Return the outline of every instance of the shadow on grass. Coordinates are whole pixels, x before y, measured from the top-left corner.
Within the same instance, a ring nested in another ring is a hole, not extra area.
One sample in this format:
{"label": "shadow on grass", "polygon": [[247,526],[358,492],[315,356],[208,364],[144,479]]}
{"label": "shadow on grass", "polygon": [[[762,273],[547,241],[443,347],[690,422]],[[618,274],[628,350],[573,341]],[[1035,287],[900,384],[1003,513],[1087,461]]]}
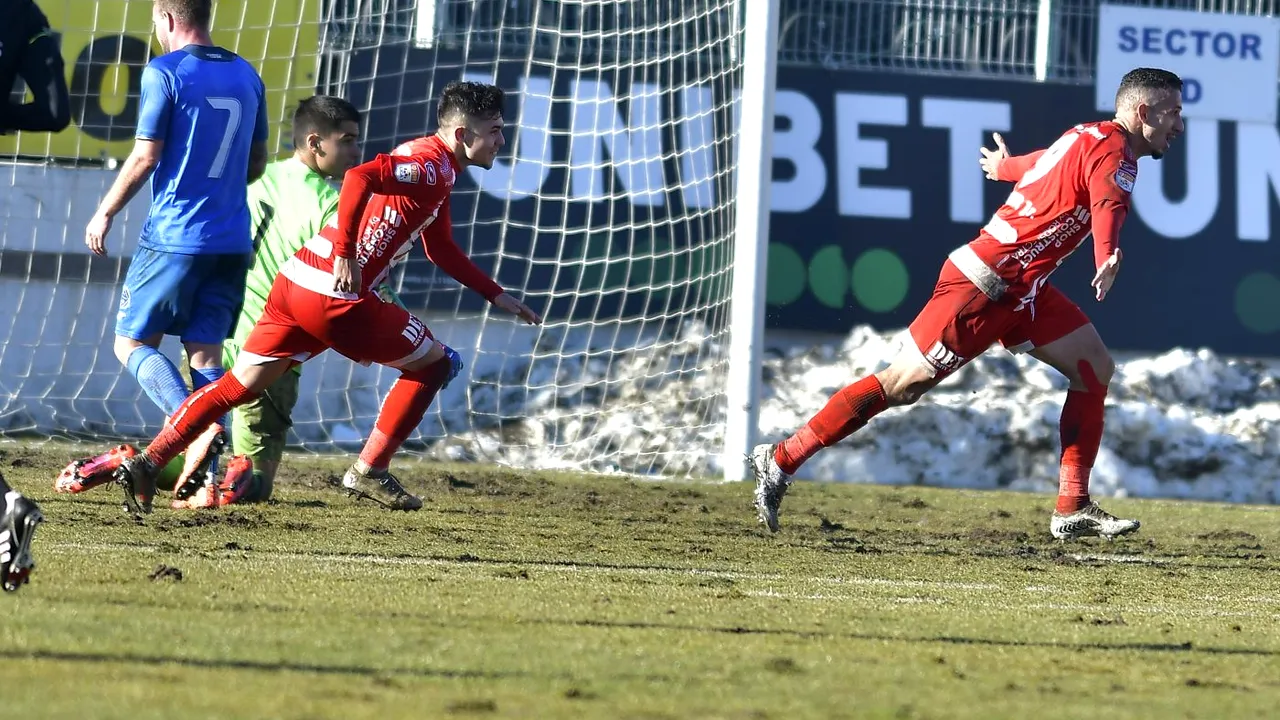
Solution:
{"label": "shadow on grass", "polygon": [[1229,648],[1195,645],[1191,642],[1177,643],[1062,643],[1042,641],[1026,641],[941,635],[935,636],[902,636],[868,633],[853,633],[736,627],[721,627],[626,621],[580,620],[522,620],[521,623],[616,629],[656,630],[746,635],[778,636],[806,639],[826,638],[919,644],[941,643],[945,644],[1018,648],[1056,649],[1072,651],[1102,651],[1180,653],[1201,653],[1210,655],[1280,657],[1280,650],[1248,648]]}
{"label": "shadow on grass", "polygon": [[209,669],[313,673],[327,675],[371,677],[403,676],[425,678],[498,680],[502,679],[525,678],[570,679],[566,677],[519,672],[413,668],[380,668],[352,665],[288,662],[275,662],[239,659],[214,659],[159,655],[142,655],[130,653],[101,653],[41,650],[26,651],[6,649],[0,651],[0,657],[18,660],[39,660],[74,663],[118,665],[122,664],[187,667]]}

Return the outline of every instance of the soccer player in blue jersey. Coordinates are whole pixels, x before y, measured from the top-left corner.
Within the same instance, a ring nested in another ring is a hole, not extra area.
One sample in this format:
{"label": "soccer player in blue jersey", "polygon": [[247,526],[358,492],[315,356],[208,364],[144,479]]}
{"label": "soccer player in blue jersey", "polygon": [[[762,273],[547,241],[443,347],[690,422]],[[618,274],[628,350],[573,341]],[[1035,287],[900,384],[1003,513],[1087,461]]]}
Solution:
{"label": "soccer player in blue jersey", "polygon": [[[246,274],[254,258],[246,186],[263,174],[267,161],[268,124],[262,79],[248,62],[213,43],[210,33],[212,0],[155,0],[152,14],[158,41],[165,53],[149,62],[143,71],[135,146],[86,229],[86,245],[97,255],[106,256],[106,238],[114,218],[150,177],[153,201],[121,290],[114,351],[156,405],[170,416],[189,394],[177,367],[157,349],[164,335],[180,336],[190,359],[192,386],[197,390],[221,377],[222,344],[231,333],[243,299]],[[193,447],[179,485],[209,471],[206,455]],[[222,428],[215,424],[208,434],[216,437]]]}

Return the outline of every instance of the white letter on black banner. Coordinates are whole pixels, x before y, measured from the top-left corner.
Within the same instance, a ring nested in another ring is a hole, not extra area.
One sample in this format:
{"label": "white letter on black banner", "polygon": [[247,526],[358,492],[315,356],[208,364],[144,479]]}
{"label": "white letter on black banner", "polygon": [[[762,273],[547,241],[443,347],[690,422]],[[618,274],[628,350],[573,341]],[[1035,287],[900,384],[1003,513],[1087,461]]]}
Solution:
{"label": "white letter on black banner", "polygon": [[989,132],[1010,130],[1010,106],[1007,102],[934,98],[923,98],[922,103],[922,124],[927,127],[949,129],[949,143],[950,216],[952,222],[982,222],[985,218],[983,195],[984,174],[978,163],[979,156],[978,147],[993,146],[986,137]]}
{"label": "white letter on black banner", "polygon": [[[571,121],[570,164],[571,192],[574,200],[598,200],[617,199],[617,191],[610,198],[604,189],[603,172],[614,171],[630,202],[636,205],[661,206],[665,204],[665,188],[661,136],[663,130],[659,88],[653,84],[633,83],[628,94],[628,118],[624,122],[613,93],[607,82],[578,78],[573,83],[574,98]],[[601,144],[607,147],[612,162],[605,162],[601,157]]]}
{"label": "white letter on black banner", "polygon": [[[523,79],[521,83],[519,118],[511,161],[495,160],[492,169],[486,171],[474,166],[467,168],[468,174],[481,190],[500,200],[513,200],[538,194],[551,169],[551,141],[550,136],[552,83],[549,78],[536,76]],[[484,83],[493,82],[492,76],[468,72],[463,79]]]}
{"label": "white letter on black banner", "polygon": [[909,219],[911,215],[911,198],[909,190],[901,188],[865,187],[860,184],[860,169],[883,170],[889,168],[888,143],[885,139],[865,139],[860,136],[861,125],[881,125],[906,126],[908,117],[906,97],[896,95],[838,93],[835,99],[836,108],[835,119],[837,134],[836,140],[839,181],[839,210],[842,215],[899,219]]}
{"label": "white letter on black banner", "polygon": [[1238,238],[1244,241],[1269,241],[1271,233],[1270,211],[1272,198],[1280,182],[1280,138],[1276,127],[1268,124],[1246,123],[1237,123],[1237,194]]}
{"label": "white letter on black banner", "polygon": [[773,140],[773,158],[789,161],[795,173],[790,179],[779,180],[775,171],[771,185],[771,209],[776,212],[800,213],[810,210],[825,194],[827,183],[827,168],[816,147],[822,133],[823,125],[822,118],[816,106],[810,98],[798,91],[778,89],[775,100],[775,117],[786,117],[788,126],[786,130],[775,129]]}
{"label": "white letter on black banner", "polygon": [[1192,237],[1205,229],[1215,215],[1219,201],[1219,144],[1218,121],[1210,119],[1185,119],[1186,133],[1187,192],[1185,198],[1178,203],[1171,202],[1164,196],[1162,170],[1168,159],[1158,160],[1147,158],[1140,160],[1138,178],[1132,196],[1133,208],[1147,226],[1164,237],[1178,239]]}

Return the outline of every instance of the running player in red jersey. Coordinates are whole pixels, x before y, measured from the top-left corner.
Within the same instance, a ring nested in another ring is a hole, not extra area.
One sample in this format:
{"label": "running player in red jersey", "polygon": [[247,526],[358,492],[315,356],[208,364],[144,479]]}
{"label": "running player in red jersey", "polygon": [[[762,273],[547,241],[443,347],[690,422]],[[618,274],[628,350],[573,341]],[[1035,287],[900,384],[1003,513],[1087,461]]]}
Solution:
{"label": "running player in red jersey", "polygon": [[776,533],[780,504],[797,468],[822,449],[846,438],[889,407],[908,405],[998,341],[1012,353],[1027,353],[1061,372],[1071,383],[1060,420],[1061,459],[1058,502],[1050,524],[1051,535],[1062,540],[1090,536],[1114,537],[1138,530],[1139,521],[1116,518],[1089,500],[1089,475],[1101,443],[1105,400],[1115,365],[1108,350],[1084,312],[1048,281],[1050,274],[1092,234],[1096,272],[1092,285],[1096,300],[1102,301],[1114,283],[1122,258],[1117,239],[1129,207],[1139,156],[1161,157],[1182,129],[1182,79],[1165,70],[1138,68],[1125,75],[1117,92],[1114,120],[1076,125],[1047,149],[1012,158],[998,134],[996,151],[983,150],[981,165],[989,179],[1016,183],[1012,192],[974,241],[955,249],[944,263],[932,296],[908,329],[911,341],[889,367],[843,388],[801,429],[777,445],[756,445],[749,459],[756,479],[755,502],[760,520]]}
{"label": "running player in red jersey", "polygon": [[[125,460],[113,476],[125,487],[126,505],[134,514],[149,512],[158,470],[199,438],[207,427],[234,407],[250,401],[295,364],[309,360],[331,348],[356,362],[382,364],[402,371],[385,399],[372,433],[355,464],[346,472],[342,483],[350,494],[374,500],[391,509],[417,510],[422,500],[406,492],[388,469],[393,454],[421,421],[434,397],[461,369],[459,354],[436,340],[420,320],[394,303],[384,302],[372,291],[421,234],[428,259],[494,305],[532,324],[541,324],[542,317],[503,290],[463,253],[452,238],[449,198],[459,173],[469,165],[489,169],[503,144],[503,91],[493,85],[454,81],[444,88],[438,111],[439,129],[435,135],[415,139],[346,172],[334,224],[325,227],[285,264],[270,291],[262,317],[247,339],[231,373],[192,394],[168,420],[163,430],[143,452]],[[210,441],[225,443],[220,432]]]}

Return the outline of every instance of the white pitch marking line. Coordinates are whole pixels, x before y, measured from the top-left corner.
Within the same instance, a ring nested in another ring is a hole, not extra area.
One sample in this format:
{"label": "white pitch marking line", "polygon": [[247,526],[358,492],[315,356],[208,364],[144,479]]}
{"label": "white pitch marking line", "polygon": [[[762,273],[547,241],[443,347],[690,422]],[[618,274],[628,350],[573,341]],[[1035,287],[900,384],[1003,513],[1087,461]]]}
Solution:
{"label": "white pitch marking line", "polygon": [[[539,565],[539,571],[548,573],[688,575],[767,582],[772,581],[811,582],[852,586],[878,586],[922,590],[972,590],[995,591],[1018,590],[994,584],[871,578],[844,578],[822,577],[790,578],[775,574],[750,573],[692,568],[622,568],[581,565]],[[307,561],[325,564],[363,562],[375,565],[462,568],[473,568],[478,565],[527,565],[538,564],[519,560],[486,559],[481,562],[434,558],[331,554],[313,554],[251,549],[248,559],[260,562],[291,562]],[[999,609],[1048,610],[1137,615],[1161,614],[1200,617],[1228,617],[1280,619],[1280,614],[1175,608],[1160,606],[1118,606],[1021,602],[1011,594],[996,592],[990,598]],[[87,551],[125,551],[159,552],[162,548],[146,545],[99,543],[51,543],[42,546],[42,552],[69,554]],[[783,593],[772,590],[744,590],[743,595],[798,600],[827,600],[857,602],[876,599],[864,596],[814,593]],[[916,597],[893,599],[899,603],[948,603],[947,597]],[[1026,591],[1055,592],[1060,590],[1047,586],[1025,586]],[[1278,598],[1243,598],[1242,601],[1280,602]],[[233,554],[236,550],[215,550],[214,553]],[[224,557],[212,559],[228,560],[241,558]]]}
{"label": "white pitch marking line", "polygon": [[[1048,603],[1022,603],[1015,600],[1007,603],[996,603],[995,610],[1062,611],[1088,613],[1100,616],[1137,615],[1237,618],[1280,620],[1280,614],[1189,608],[1176,608],[1156,605],[1146,606],[1126,606]],[[827,600],[841,602],[852,602],[865,601],[872,598],[853,596],[797,594],[768,591],[744,591],[747,596],[772,598],[786,600]],[[892,600],[899,604],[950,604],[949,599],[934,597],[899,597]],[[871,599],[879,602],[884,599]]]}
{"label": "white pitch marking line", "polygon": [[[515,559],[485,559],[480,562],[439,558],[401,557],[385,557],[373,555],[313,554],[254,549],[247,552],[251,558],[277,560],[290,562],[307,561],[322,563],[365,563],[382,565],[434,567],[474,567],[478,565],[514,565],[537,566],[540,572],[588,573],[593,574],[688,575],[762,582],[775,581],[805,582],[840,585],[949,590],[1003,591],[1009,589],[999,584],[920,580],[903,580],[883,578],[789,577],[778,574],[739,572],[696,568],[620,567],[546,564]],[[106,543],[53,543],[41,546],[43,550],[68,554],[87,551],[117,552],[122,550],[154,553],[162,550],[156,546]],[[210,552],[230,555],[240,551],[219,549]]]}
{"label": "white pitch marking line", "polygon": [[1074,553],[1067,556],[1079,561],[1098,561],[1128,564],[1141,564],[1160,565],[1172,563],[1172,559],[1152,557],[1128,554],[1086,553]]}

